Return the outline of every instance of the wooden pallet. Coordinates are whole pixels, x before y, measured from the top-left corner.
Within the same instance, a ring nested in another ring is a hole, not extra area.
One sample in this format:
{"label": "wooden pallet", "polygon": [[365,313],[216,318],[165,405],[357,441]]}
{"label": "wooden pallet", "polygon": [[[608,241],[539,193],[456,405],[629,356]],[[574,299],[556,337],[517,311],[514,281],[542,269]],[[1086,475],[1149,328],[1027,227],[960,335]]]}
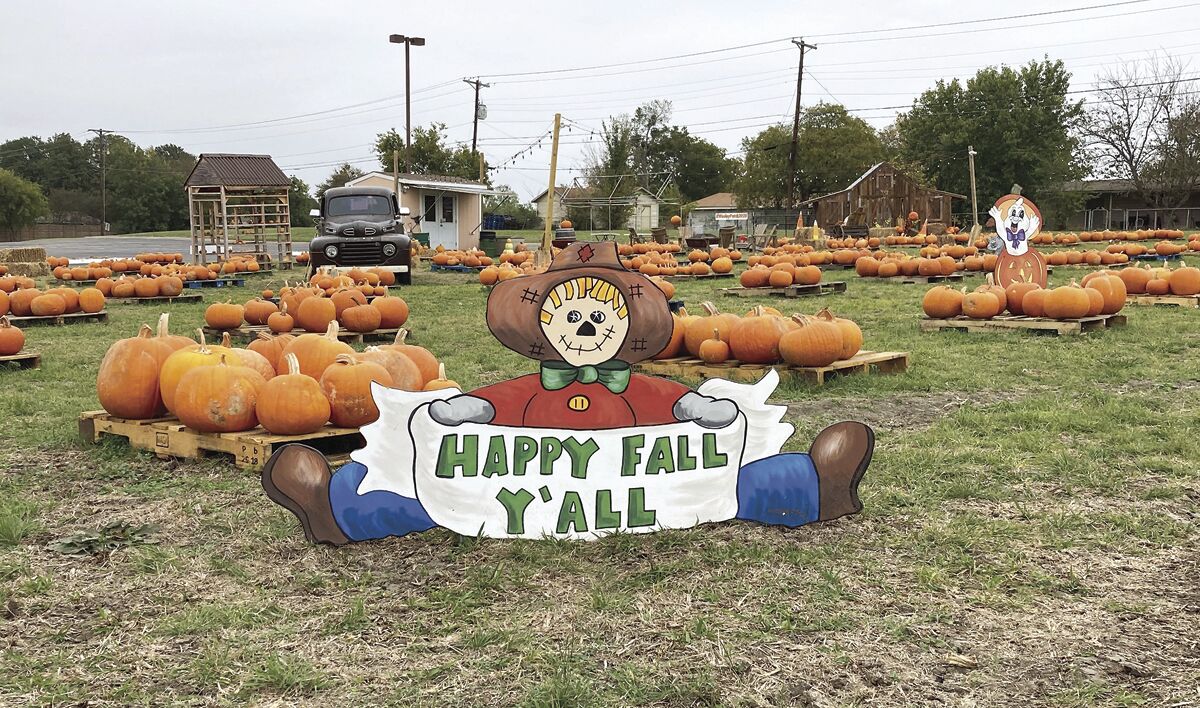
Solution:
{"label": "wooden pallet", "polygon": [[42,316],[8,317],[10,324],[20,327],[43,325],[58,326],[90,322],[104,323],[108,321],[108,313],[103,310],[97,313],[85,313],[81,312],[65,314],[54,316]]}
{"label": "wooden pallet", "polygon": [[445,265],[431,264],[430,269],[433,272],[447,272],[468,273],[477,274],[485,266],[473,267],[462,265]]}
{"label": "wooden pallet", "polygon": [[986,320],[971,319],[963,316],[950,319],[939,319],[921,318],[920,325],[921,331],[931,331],[953,329],[971,332],[1010,330],[1019,330],[1048,333],[1060,335],[1076,335],[1109,327],[1126,325],[1126,316],[1118,314],[1087,317],[1075,320],[1059,320],[1008,315]]}
{"label": "wooden pallet", "polygon": [[853,264],[826,263],[818,265],[818,268],[822,270],[855,270],[855,265]]}
{"label": "wooden pallet", "polygon": [[824,385],[829,379],[840,375],[877,373],[882,374],[903,373],[908,369],[909,356],[908,352],[879,352],[861,351],[852,358],[823,367],[796,367],[784,364],[772,365],[755,365],[729,361],[722,364],[710,365],[692,357],[684,357],[644,362],[634,365],[635,370],[647,374],[666,376],[709,379],[716,378],[742,382],[757,382],[770,369],[775,369],[783,382],[805,381],[818,385]]}
{"label": "wooden pallet", "polygon": [[1188,296],[1172,296],[1134,295],[1128,295],[1126,300],[1127,304],[1145,305],[1149,306],[1153,305],[1172,306],[1184,308],[1200,308],[1200,295]]}
{"label": "wooden pallet", "polygon": [[955,273],[948,275],[922,276],[900,276],[884,279],[890,282],[904,284],[931,284],[945,282],[960,282],[964,280],[964,273]]}
{"label": "wooden pallet", "polygon": [[23,351],[13,355],[0,356],[0,369],[6,368],[2,364],[15,363],[19,369],[40,368],[40,353],[31,351]]}
{"label": "wooden pallet", "polygon": [[[229,330],[223,330],[206,326],[202,328],[208,341],[217,342],[227,331],[234,342],[248,342],[256,339],[259,333],[270,333],[270,329],[265,325],[249,325],[243,324],[240,328]],[[338,335],[338,340],[352,344],[362,344],[368,342],[384,342],[391,343],[399,331],[398,327],[390,329],[378,329],[371,332],[363,333],[354,332],[339,328]],[[410,343],[415,342],[411,330],[406,341]],[[294,330],[291,334],[298,335],[308,333],[301,330]]]}
{"label": "wooden pallet", "polygon": [[1099,270],[1117,270],[1128,267],[1135,264],[1130,262],[1104,265],[1075,264],[1071,264],[1054,266],[1047,266],[1047,273],[1052,274],[1056,268],[1067,268],[1071,269],[1078,268],[1083,268]]}
{"label": "wooden pallet", "polygon": [[105,301],[109,303],[132,304],[143,304],[164,303],[181,302],[179,303],[198,302],[203,301],[203,295],[199,293],[187,293],[174,296],[162,296],[142,297],[120,298],[109,298]]}
{"label": "wooden pallet", "polygon": [[847,288],[847,283],[843,281],[835,281],[804,285],[797,285],[775,288],[746,288],[742,287],[732,288],[725,288],[720,291],[726,296],[749,297],[764,296],[764,295],[795,298],[809,296],[817,296],[845,292]]}
{"label": "wooden pallet", "polygon": [[150,420],[130,420],[114,417],[103,411],[83,412],[78,421],[79,434],[85,442],[98,443],[105,436],[124,437],[132,447],[152,451],[161,459],[175,458],[198,459],[212,453],[233,455],[236,466],[253,471],[260,471],[275,449],[288,443],[301,442],[319,450],[334,462],[345,460],[351,451],[363,447],[365,443],[357,428],[339,428],[328,425],[311,434],[294,436],[273,435],[260,427],[249,431],[233,433],[202,433],[186,427],[175,418],[162,418]]}
{"label": "wooden pallet", "polygon": [[235,278],[222,278],[207,280],[192,280],[184,281],[184,287],[189,289],[208,288],[241,287],[245,285],[245,279],[240,277]]}

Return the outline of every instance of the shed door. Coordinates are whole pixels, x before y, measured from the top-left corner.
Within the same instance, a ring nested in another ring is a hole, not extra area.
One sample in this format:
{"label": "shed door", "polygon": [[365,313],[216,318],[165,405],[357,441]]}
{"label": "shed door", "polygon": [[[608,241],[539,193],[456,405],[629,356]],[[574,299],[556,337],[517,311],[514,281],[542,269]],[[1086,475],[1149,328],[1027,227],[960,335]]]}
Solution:
{"label": "shed door", "polygon": [[422,201],[423,210],[422,229],[430,234],[430,245],[436,248],[439,244],[447,249],[458,249],[458,207],[456,195],[431,192],[423,194]]}

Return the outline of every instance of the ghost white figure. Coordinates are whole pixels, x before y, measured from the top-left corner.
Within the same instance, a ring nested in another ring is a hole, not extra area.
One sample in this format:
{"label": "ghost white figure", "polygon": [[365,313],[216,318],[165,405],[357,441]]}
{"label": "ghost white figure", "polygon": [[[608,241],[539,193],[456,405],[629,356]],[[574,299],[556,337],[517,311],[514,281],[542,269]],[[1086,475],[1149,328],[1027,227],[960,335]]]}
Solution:
{"label": "ghost white figure", "polygon": [[1036,211],[1032,209],[1027,209],[1024,198],[1019,198],[1009,208],[1006,213],[1002,213],[998,206],[993,206],[989,211],[989,215],[994,219],[996,234],[1000,239],[1006,252],[1013,256],[1022,256],[1029,250],[1029,240],[1040,231],[1040,219]]}

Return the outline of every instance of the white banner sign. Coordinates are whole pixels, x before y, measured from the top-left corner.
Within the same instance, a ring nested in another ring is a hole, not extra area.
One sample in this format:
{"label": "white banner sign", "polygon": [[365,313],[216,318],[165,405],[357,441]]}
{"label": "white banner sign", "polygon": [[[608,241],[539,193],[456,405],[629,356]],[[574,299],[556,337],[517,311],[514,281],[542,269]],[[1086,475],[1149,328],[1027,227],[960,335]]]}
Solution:
{"label": "white banner sign", "polygon": [[766,405],[766,398],[776,385],[777,375],[752,386],[714,380],[701,387],[701,393],[735,400],[742,412],[731,425],[715,430],[688,423],[605,430],[572,430],[510,427],[484,424],[440,425],[427,414],[430,401],[457,395],[458,391],[408,392],[372,387],[382,417],[362,430],[369,444],[351,457],[369,468],[358,493],[381,490],[417,498],[435,523],[466,536],[591,539],[616,531],[638,533],[732,519],[737,513],[737,475],[742,464],[777,453],[793,427],[780,423],[783,407]]}
{"label": "white banner sign", "polygon": [[719,221],[746,221],[749,217],[747,212],[717,212],[714,218]]}

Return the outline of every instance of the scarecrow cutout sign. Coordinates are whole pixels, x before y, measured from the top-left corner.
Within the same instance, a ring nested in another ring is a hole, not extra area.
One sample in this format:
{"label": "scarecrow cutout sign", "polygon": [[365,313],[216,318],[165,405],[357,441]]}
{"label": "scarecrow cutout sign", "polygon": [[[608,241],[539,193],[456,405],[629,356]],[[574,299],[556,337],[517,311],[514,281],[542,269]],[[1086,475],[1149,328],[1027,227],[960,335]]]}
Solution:
{"label": "scarecrow cutout sign", "polygon": [[283,446],[267,463],[261,480],[269,497],[297,515],[310,541],[336,545],[413,533],[440,526],[464,535],[503,538],[593,539],[615,532],[639,533],[737,519],[792,527],[860,512],[857,488],[873,454],[873,430],[859,422],[842,422],[823,430],[806,453],[780,453],[794,427],[781,421],[786,408],[766,402],[779,380],[774,370],[754,385],[711,379],[694,391],[674,381],[632,373],[631,364],[654,357],[668,343],[674,323],[664,294],[646,277],[621,267],[614,242],[577,242],[558,252],[547,272],[500,282],[488,297],[486,317],[492,334],[508,348],[541,364],[538,372],[464,393],[455,389],[414,392],[372,386],[381,417],[361,430],[367,445],[353,454],[351,462],[332,473],[320,452],[299,444]]}
{"label": "scarecrow cutout sign", "polygon": [[1048,285],[1047,265],[1043,256],[1030,245],[1034,237],[1040,232],[1041,224],[1040,212],[1034,202],[1015,194],[1009,194],[999,198],[989,212],[995,223],[996,240],[998,244],[997,261],[994,273],[994,283],[1004,288],[1015,282],[1033,282],[1045,289]]}

